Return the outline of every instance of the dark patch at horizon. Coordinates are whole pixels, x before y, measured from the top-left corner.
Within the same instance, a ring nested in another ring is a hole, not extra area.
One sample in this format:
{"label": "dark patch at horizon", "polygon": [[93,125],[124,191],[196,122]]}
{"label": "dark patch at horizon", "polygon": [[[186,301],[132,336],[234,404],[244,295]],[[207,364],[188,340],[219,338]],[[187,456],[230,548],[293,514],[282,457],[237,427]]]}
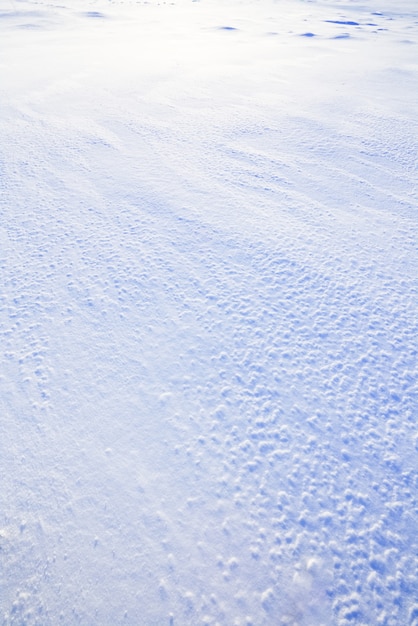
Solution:
{"label": "dark patch at horizon", "polygon": [[218,28],[218,30],[233,31],[237,31],[238,29],[234,27],[230,26],[222,26]]}
{"label": "dark patch at horizon", "polygon": [[10,11],[0,11],[0,18],[6,18],[27,17],[25,18],[33,17],[37,18],[38,17],[43,17],[47,14],[43,11],[26,11],[12,10]]}
{"label": "dark patch at horizon", "polygon": [[337,35],[331,39],[347,39],[352,37],[347,33],[345,33],[343,34]]}
{"label": "dark patch at horizon", "polygon": [[17,28],[24,29],[38,29],[42,28],[42,26],[38,24],[28,23],[26,24],[21,24],[17,26]]}
{"label": "dark patch at horizon", "polygon": [[97,11],[89,11],[84,13],[85,16],[91,18],[103,18],[107,17],[102,13]]}
{"label": "dark patch at horizon", "polygon": [[308,33],[304,33],[299,36],[305,37],[312,38],[310,37],[315,37],[316,35],[317,34],[310,32],[306,32]]}
{"label": "dark patch at horizon", "polygon": [[357,26],[361,25],[357,22],[353,21],[333,20],[324,20],[325,22],[330,23],[342,25]]}

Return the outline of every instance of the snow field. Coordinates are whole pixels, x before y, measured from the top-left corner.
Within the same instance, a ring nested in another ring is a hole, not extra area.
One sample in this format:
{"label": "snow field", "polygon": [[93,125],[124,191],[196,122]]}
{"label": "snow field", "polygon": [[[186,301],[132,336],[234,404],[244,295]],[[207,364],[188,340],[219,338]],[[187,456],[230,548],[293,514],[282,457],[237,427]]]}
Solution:
{"label": "snow field", "polygon": [[2,190],[0,238],[2,289],[0,328],[3,351],[0,385],[1,416],[1,615],[3,625],[201,625],[291,626],[418,623],[416,357],[417,317],[416,192],[416,53],[418,17],[412,3],[266,2],[199,3],[17,3],[2,8],[0,185]]}

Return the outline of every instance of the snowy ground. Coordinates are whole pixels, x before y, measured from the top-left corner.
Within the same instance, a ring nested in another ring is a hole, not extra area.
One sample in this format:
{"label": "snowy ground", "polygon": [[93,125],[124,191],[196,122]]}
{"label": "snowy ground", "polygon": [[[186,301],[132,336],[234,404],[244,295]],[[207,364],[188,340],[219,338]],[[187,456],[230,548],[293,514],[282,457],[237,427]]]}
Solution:
{"label": "snowy ground", "polygon": [[417,225],[418,13],[415,0],[217,0],[154,2],[0,0],[0,265],[1,269],[0,472],[0,616],[2,625],[82,626],[225,626],[418,625]]}

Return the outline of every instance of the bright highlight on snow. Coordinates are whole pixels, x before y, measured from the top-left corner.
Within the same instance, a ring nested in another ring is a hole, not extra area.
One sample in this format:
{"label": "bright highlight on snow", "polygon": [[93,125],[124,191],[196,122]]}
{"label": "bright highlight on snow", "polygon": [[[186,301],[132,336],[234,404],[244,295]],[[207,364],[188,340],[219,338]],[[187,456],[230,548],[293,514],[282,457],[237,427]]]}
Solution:
{"label": "bright highlight on snow", "polygon": [[417,179],[418,11],[414,0],[219,0],[144,2],[115,0],[3,1],[0,7],[0,335],[2,352],[0,374],[0,616],[3,626],[282,626],[418,626]]}

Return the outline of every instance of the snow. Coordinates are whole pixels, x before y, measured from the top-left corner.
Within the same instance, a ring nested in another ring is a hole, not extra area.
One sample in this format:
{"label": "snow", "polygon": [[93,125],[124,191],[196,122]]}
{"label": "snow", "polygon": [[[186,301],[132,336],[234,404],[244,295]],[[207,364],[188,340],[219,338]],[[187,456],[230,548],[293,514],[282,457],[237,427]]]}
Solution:
{"label": "snow", "polygon": [[3,625],[251,626],[418,625],[417,220],[418,12],[414,0],[176,0],[172,2],[3,0],[0,9],[1,360],[0,379],[0,618]]}

